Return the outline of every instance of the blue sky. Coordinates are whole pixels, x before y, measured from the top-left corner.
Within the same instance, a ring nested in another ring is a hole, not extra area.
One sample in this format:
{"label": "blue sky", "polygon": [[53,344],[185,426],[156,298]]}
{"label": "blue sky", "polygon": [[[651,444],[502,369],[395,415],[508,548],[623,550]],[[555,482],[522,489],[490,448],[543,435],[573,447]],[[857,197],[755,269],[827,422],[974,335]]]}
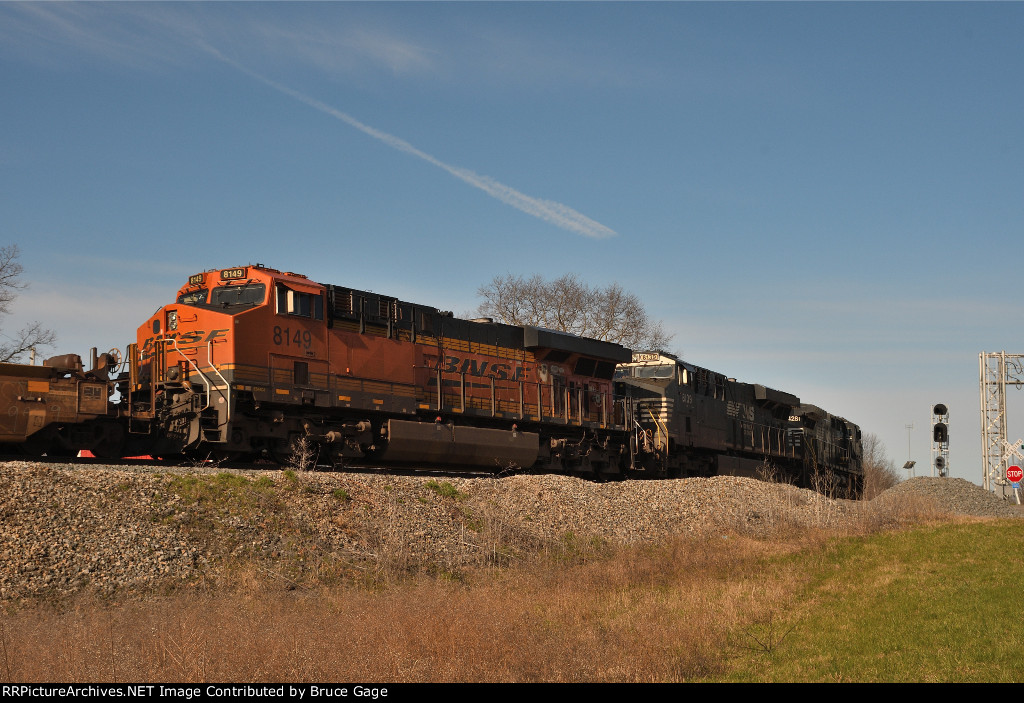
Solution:
{"label": "blue sky", "polygon": [[[89,347],[125,347],[143,319],[169,300],[191,272],[255,262],[303,273],[318,281],[376,290],[463,313],[477,306],[476,289],[497,274],[577,274],[595,285],[616,281],[639,295],[672,332],[683,358],[737,378],[793,392],[878,434],[900,466],[910,453],[920,466],[929,465],[931,404],[949,404],[952,475],[981,483],[978,352],[1023,353],[1017,256],[1024,222],[1024,3],[275,3],[147,4],[0,3],[0,243],[18,244],[29,283],[5,329],[35,318],[59,331],[58,351],[86,354]],[[1010,391],[1010,439],[1024,434],[1024,401]]]}

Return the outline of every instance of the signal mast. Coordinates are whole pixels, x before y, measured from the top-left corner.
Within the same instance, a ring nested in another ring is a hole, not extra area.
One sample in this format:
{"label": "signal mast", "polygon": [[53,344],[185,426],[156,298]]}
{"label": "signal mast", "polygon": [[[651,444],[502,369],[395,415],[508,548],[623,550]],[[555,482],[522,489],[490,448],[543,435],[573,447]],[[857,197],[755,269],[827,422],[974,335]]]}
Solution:
{"label": "signal mast", "polygon": [[949,416],[947,405],[939,403],[933,406],[932,413],[932,441],[931,445],[932,465],[932,476],[947,477],[949,472],[949,434],[948,430]]}

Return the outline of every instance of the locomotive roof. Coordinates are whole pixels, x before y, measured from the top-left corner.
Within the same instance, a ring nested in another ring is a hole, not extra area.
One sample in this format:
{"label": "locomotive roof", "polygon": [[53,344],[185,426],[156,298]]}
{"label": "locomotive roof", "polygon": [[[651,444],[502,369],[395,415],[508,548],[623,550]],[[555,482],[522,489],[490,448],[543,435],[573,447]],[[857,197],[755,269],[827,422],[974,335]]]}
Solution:
{"label": "locomotive roof", "polygon": [[208,281],[206,275],[220,273],[218,279],[222,282],[240,281],[250,277],[250,270],[256,270],[269,275],[287,285],[296,284],[322,287],[331,297],[337,292],[349,292],[365,300],[379,299],[383,301],[393,301],[396,305],[409,307],[429,316],[451,320],[447,325],[459,325],[481,326],[477,328],[505,329],[521,340],[522,346],[527,349],[547,349],[578,354],[621,363],[630,361],[632,354],[630,350],[617,343],[579,336],[565,332],[527,325],[509,325],[484,319],[472,319],[456,318],[450,311],[443,311],[431,306],[401,300],[393,296],[336,285],[315,283],[303,275],[290,272],[285,272],[257,263],[242,267],[209,270],[190,278],[188,287],[214,282],[212,276]]}
{"label": "locomotive roof", "polygon": [[563,332],[537,327],[523,326],[524,338],[524,347],[528,349],[537,348],[553,349],[622,362],[629,361],[631,357],[631,351],[616,343],[582,337]]}

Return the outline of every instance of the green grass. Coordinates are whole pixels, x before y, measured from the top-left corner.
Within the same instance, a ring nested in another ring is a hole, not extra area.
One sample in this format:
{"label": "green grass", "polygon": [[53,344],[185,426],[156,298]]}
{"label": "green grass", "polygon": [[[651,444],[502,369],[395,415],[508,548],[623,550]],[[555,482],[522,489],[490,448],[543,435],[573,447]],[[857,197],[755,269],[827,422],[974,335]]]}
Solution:
{"label": "green grass", "polygon": [[168,484],[169,490],[182,498],[199,502],[207,501],[229,506],[236,501],[241,501],[244,506],[245,498],[256,495],[264,495],[274,486],[273,481],[263,477],[253,481],[242,475],[224,472],[213,475],[187,475],[173,476]]}
{"label": "green grass", "polygon": [[1021,681],[1020,653],[1024,647],[1024,632],[1014,606],[1024,582],[1024,520],[926,527],[904,532],[838,540],[811,555],[805,554],[764,564],[769,571],[796,569],[805,585],[797,592],[761,604],[754,618],[731,635],[734,656],[728,681],[829,681],[954,682]]}
{"label": "green grass", "polygon": [[452,484],[446,481],[440,483],[432,479],[426,482],[424,486],[438,495],[442,497],[458,500],[465,500],[469,495],[460,491]]}
{"label": "green grass", "polygon": [[[190,505],[202,512],[197,516],[201,521],[210,519],[214,516],[272,514],[280,510],[280,502],[275,493],[273,481],[267,477],[251,480],[243,475],[223,472],[214,475],[174,475],[167,481],[167,492],[179,496],[184,505]],[[160,510],[155,519],[166,521],[175,514]]]}

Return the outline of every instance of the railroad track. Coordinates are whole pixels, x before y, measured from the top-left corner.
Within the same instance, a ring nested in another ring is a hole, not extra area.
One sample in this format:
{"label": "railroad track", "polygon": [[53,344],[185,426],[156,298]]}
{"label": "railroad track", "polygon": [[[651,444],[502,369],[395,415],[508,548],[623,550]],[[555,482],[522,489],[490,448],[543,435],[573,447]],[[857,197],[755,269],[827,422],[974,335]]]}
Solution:
{"label": "railroad track", "polygon": [[[90,457],[34,456],[22,454],[0,454],[0,462],[27,462],[46,465],[93,467],[98,466],[121,468],[193,470],[199,472],[211,472],[225,470],[249,472],[299,470],[294,467],[277,463],[269,459],[259,459],[255,461],[218,461],[210,459],[109,458]],[[324,464],[320,464],[303,471],[323,473],[353,473],[351,474],[464,478],[499,478],[514,475],[528,475],[537,473],[529,470],[488,470],[454,469],[432,466],[385,466],[373,464],[352,464],[340,467]]]}

